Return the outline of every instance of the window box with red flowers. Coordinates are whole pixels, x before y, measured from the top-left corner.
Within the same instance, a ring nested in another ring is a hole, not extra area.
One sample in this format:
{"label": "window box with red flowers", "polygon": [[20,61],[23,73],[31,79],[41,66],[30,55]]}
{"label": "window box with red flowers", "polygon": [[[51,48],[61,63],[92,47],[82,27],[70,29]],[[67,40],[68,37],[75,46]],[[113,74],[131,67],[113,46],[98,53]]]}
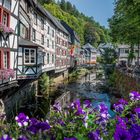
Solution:
{"label": "window box with red flowers", "polygon": [[14,30],[11,28],[6,26],[1,23],[0,24],[0,33],[11,34],[13,34]]}
{"label": "window box with red flowers", "polygon": [[10,78],[14,78],[15,77],[15,73],[13,69],[2,69],[4,70],[0,70],[0,80],[10,80]]}

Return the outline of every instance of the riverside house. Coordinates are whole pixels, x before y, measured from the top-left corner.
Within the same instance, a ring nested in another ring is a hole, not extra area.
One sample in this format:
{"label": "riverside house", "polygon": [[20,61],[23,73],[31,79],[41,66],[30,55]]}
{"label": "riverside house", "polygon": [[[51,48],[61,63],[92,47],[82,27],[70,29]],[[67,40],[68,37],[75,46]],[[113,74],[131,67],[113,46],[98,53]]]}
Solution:
{"label": "riverside house", "polygon": [[6,90],[10,89],[9,88],[17,86],[16,74],[17,62],[17,57],[18,39],[18,11],[19,1],[17,0],[0,0],[0,92]]}
{"label": "riverside house", "polygon": [[55,69],[55,27],[54,25],[47,15],[46,11],[36,2],[34,1],[21,0],[20,5],[20,24],[19,39],[18,60],[18,79],[33,79],[38,77],[41,73],[53,70]]}

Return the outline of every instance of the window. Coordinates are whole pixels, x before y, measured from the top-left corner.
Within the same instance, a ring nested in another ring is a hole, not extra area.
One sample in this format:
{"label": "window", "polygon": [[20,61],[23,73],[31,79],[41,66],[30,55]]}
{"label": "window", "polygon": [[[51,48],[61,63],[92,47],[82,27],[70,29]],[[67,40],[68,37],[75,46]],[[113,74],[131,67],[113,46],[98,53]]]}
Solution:
{"label": "window", "polygon": [[41,44],[44,45],[44,35],[42,35],[41,38]]}
{"label": "window", "polygon": [[64,40],[62,40],[62,46],[64,46]]}
{"label": "window", "polygon": [[47,62],[49,65],[49,52],[47,55]]}
{"label": "window", "polygon": [[41,19],[41,28],[43,31],[44,27],[44,21],[45,20]]}
{"label": "window", "polygon": [[4,68],[7,69],[8,67],[8,53],[6,52],[4,52],[4,59],[3,57],[4,61]]}
{"label": "window", "polygon": [[50,27],[48,25],[48,30],[47,32],[49,35],[50,31]]}
{"label": "window", "polygon": [[127,49],[125,49],[125,53],[129,53],[129,50]]}
{"label": "window", "polygon": [[47,39],[47,46],[49,49],[49,39]]}
{"label": "window", "polygon": [[52,53],[52,65],[54,62],[54,55]]}
{"label": "window", "polygon": [[28,29],[24,24],[20,23],[20,36],[24,38],[24,39],[28,39]]}
{"label": "window", "polygon": [[54,41],[52,41],[52,47],[54,50]]}
{"label": "window", "polygon": [[3,55],[3,68],[5,69],[9,69],[10,67],[10,51],[8,50],[9,51],[5,50],[4,50]]}
{"label": "window", "polygon": [[3,49],[1,50],[0,51],[0,69],[9,69],[10,67],[10,50],[8,49]]}
{"label": "window", "polygon": [[27,47],[24,51],[24,55],[25,55],[24,59],[24,63],[27,64],[35,64],[36,62],[36,50],[34,49],[27,49]]}
{"label": "window", "polygon": [[33,41],[36,41],[36,30],[34,28],[32,32],[32,37]]}
{"label": "window", "polygon": [[120,54],[124,54],[124,49],[120,49]]}
{"label": "window", "polygon": [[34,13],[34,24],[37,25],[37,13]]}
{"label": "window", "polygon": [[8,18],[9,14],[8,13],[4,11],[3,13],[2,20],[3,25],[8,26]]}
{"label": "window", "polygon": [[52,37],[54,37],[54,30],[52,30]]}

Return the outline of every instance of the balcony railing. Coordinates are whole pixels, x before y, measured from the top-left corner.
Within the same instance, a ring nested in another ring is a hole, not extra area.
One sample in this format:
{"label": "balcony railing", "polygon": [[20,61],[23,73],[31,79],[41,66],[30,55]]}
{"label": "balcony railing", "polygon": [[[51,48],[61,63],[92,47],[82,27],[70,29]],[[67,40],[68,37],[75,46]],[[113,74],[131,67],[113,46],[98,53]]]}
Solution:
{"label": "balcony railing", "polygon": [[2,69],[4,70],[0,70],[0,84],[4,83],[9,81],[15,77],[15,73],[13,69]]}

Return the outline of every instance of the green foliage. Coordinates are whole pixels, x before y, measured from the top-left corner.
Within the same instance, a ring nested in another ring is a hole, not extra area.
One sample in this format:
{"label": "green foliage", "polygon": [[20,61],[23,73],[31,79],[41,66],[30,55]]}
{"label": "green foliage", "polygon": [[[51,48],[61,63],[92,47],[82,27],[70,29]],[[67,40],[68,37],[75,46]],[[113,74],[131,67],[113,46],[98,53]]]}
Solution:
{"label": "green foliage", "polygon": [[55,3],[55,0],[36,0],[41,4],[47,3],[45,4]]}
{"label": "green foliage", "polygon": [[49,76],[45,73],[43,74],[42,75],[39,80],[39,90],[41,94],[48,94],[48,90],[50,85],[50,80]]}
{"label": "green foliage", "polygon": [[115,64],[117,59],[117,54],[115,50],[115,48],[107,48],[103,49],[103,50],[101,54],[100,63],[105,64]]}
{"label": "green foliage", "polygon": [[140,9],[140,4],[139,0],[117,0],[115,3],[115,8],[114,10],[115,12],[112,18],[110,19],[109,20],[111,31],[112,39],[113,42],[124,43],[132,45],[136,44],[137,45],[139,44],[140,36],[140,17],[139,13]]}
{"label": "green foliage", "polygon": [[109,35],[108,30],[103,27],[98,24],[100,23],[95,22],[93,18],[94,17],[88,17],[81,13],[76,9],[75,5],[73,5],[69,2],[64,0],[61,0],[61,1],[56,4],[56,3],[44,4],[44,8],[51,12],[51,14],[58,18],[59,19],[65,21],[70,27],[76,31],[80,39],[81,43],[82,44],[86,44],[84,43],[90,42],[92,45],[97,47],[99,43],[105,43],[110,41],[110,39]]}

